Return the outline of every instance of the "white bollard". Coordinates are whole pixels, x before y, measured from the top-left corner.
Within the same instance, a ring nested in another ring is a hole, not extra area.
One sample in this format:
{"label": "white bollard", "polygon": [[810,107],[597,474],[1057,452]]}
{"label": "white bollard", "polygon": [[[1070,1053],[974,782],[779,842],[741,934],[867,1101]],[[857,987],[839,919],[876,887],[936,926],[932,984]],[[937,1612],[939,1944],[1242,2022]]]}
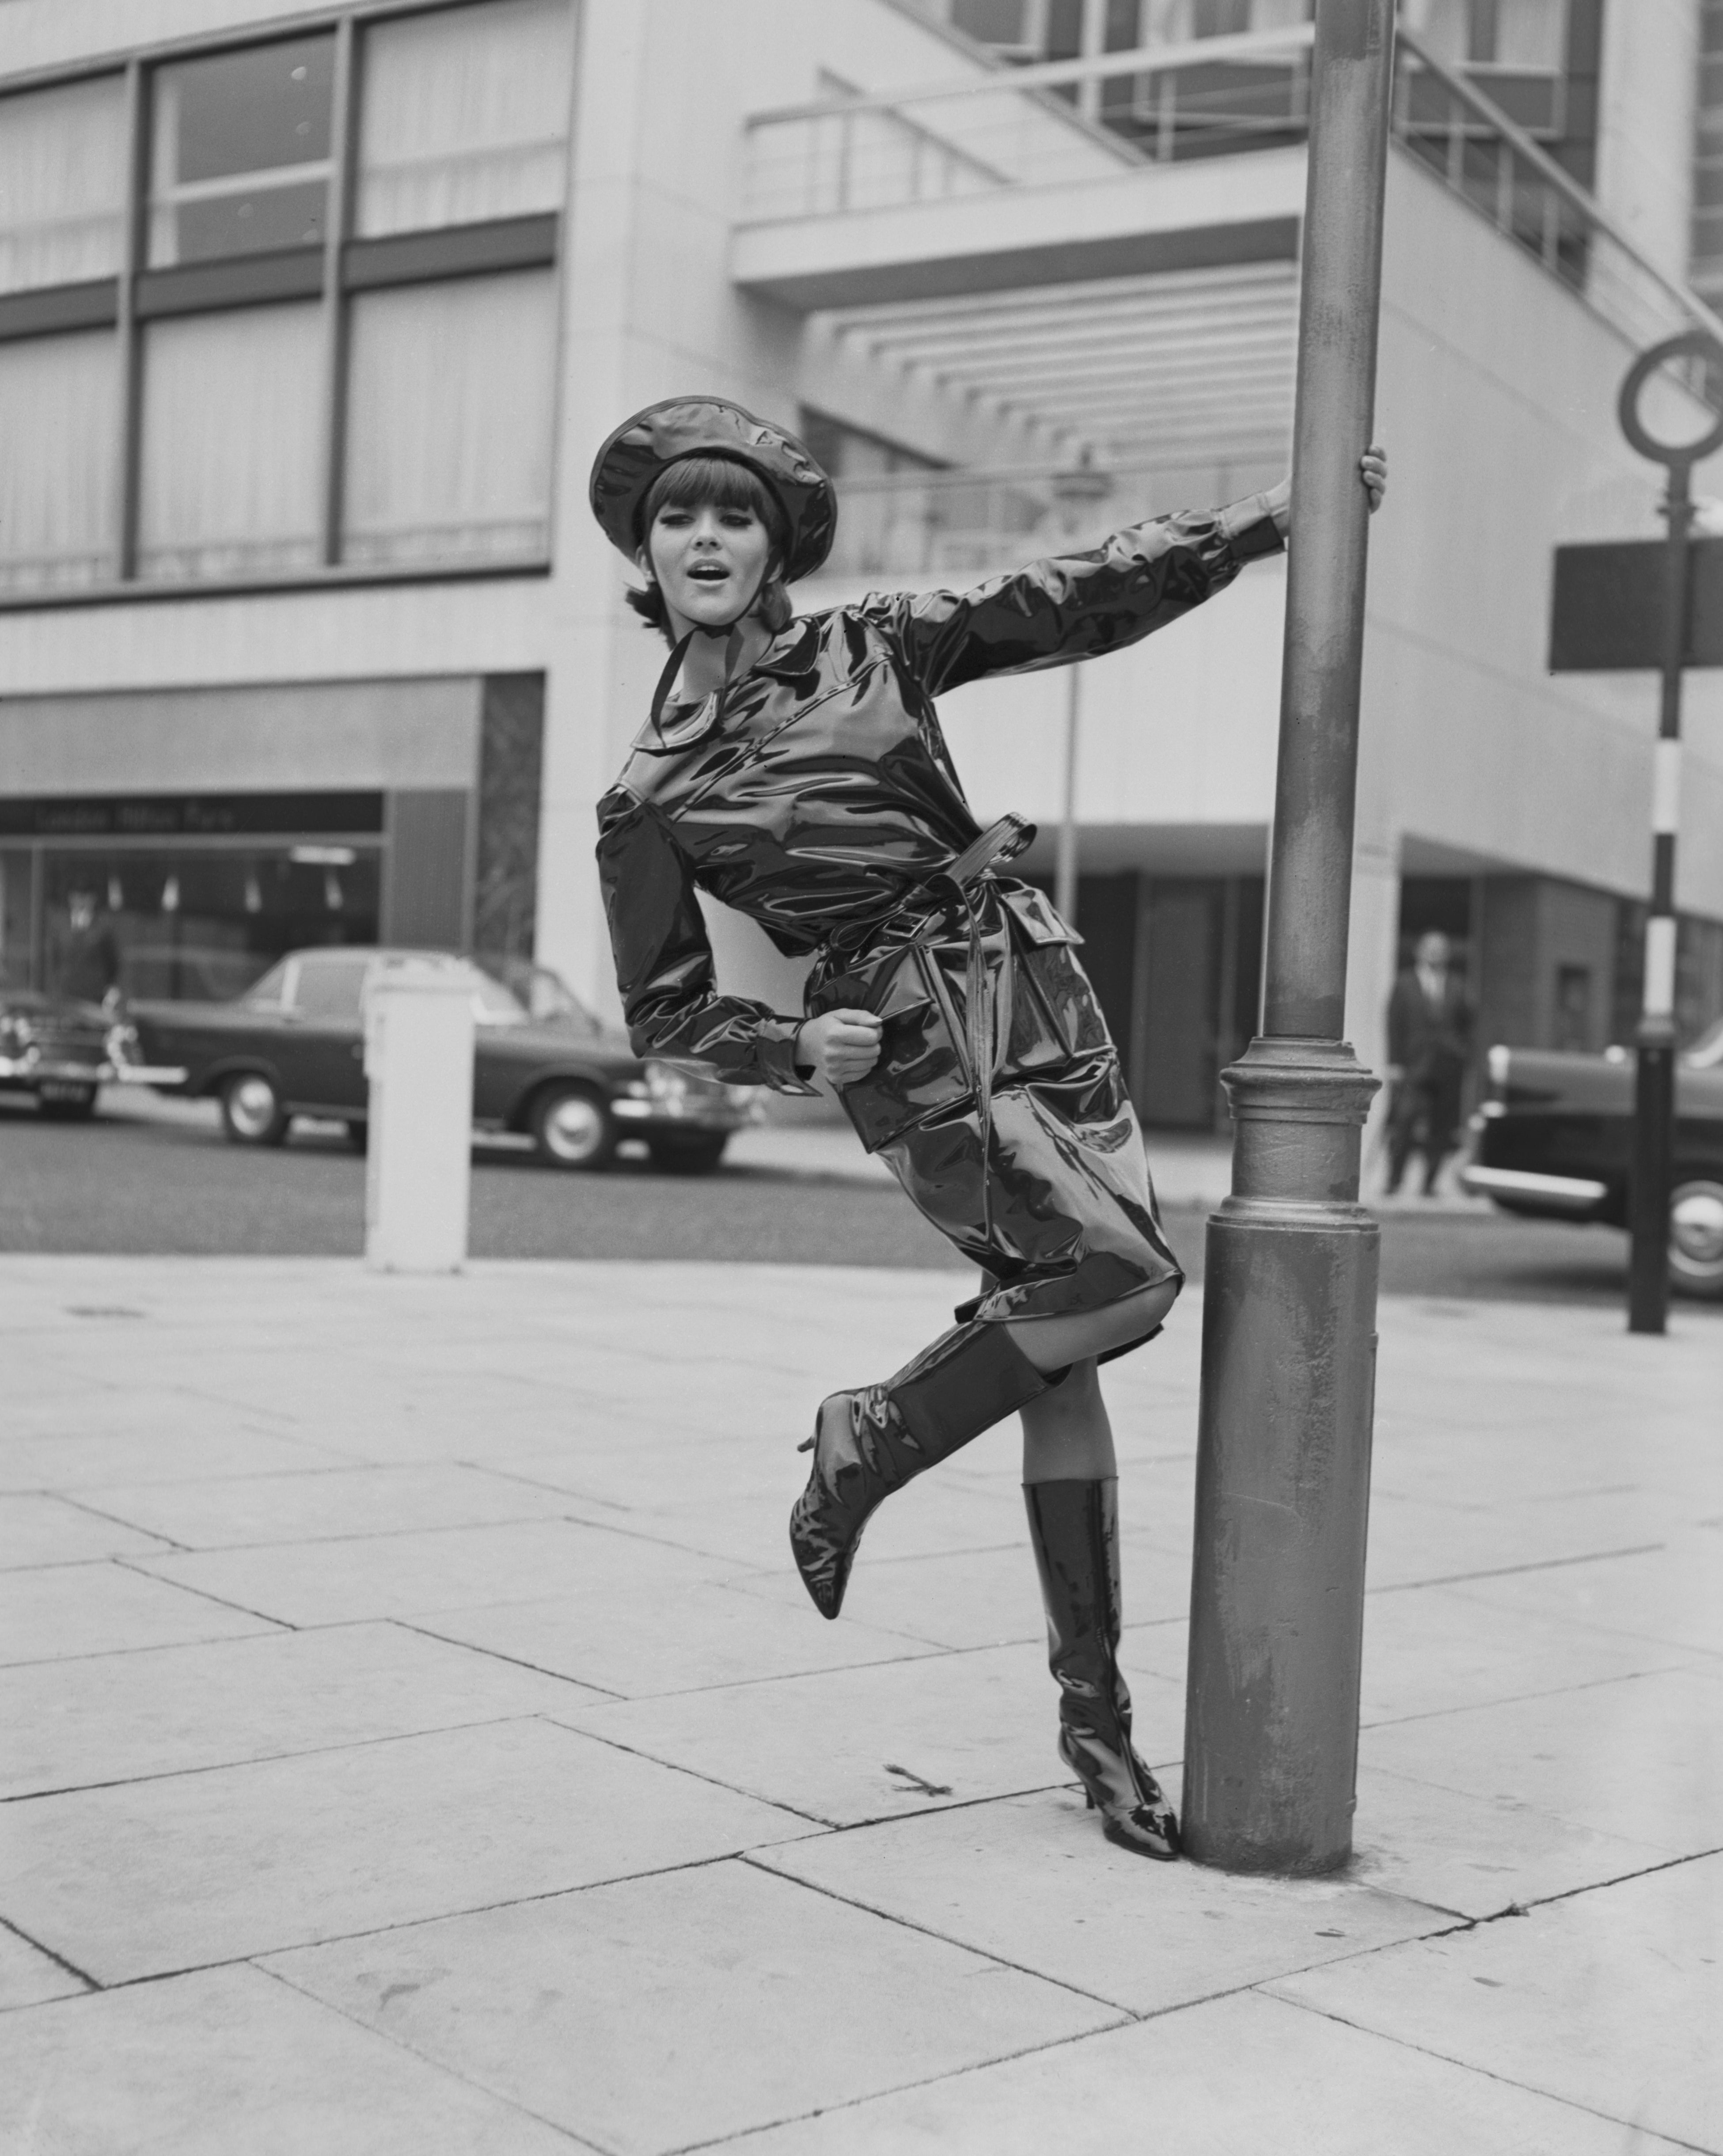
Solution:
{"label": "white bollard", "polygon": [[366,1196],[366,1263],[375,1270],[421,1273],[456,1272],[467,1255],[472,1127],[474,1023],[472,981],[462,963],[427,956],[382,963],[372,974],[365,991],[365,1070],[369,1083],[369,1123]]}

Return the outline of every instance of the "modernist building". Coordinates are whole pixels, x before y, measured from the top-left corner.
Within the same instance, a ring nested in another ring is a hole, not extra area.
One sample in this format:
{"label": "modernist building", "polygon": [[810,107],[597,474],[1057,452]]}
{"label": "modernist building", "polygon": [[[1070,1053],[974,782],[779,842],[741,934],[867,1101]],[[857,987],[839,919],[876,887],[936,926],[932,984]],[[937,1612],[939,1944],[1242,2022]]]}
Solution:
{"label": "modernist building", "polygon": [[[141,993],[226,993],[295,943],[384,938],[540,955],[597,1004],[614,1005],[592,855],[592,805],[622,758],[659,662],[583,500],[594,445],[634,405],[703,387],[800,424],[843,487],[840,547],[810,606],[878,585],[969,580],[1146,514],[1251,492],[1284,468],[1290,439],[1308,33],[1296,0],[78,0],[0,3],[0,958],[12,974],[50,981],[74,892],[105,915],[123,983]],[[1349,1024],[1369,1057],[1403,939],[1441,924],[1465,946],[1488,1038],[1601,1047],[1629,1027],[1649,863],[1653,682],[1546,671],[1552,550],[1560,541],[1654,532],[1657,478],[1618,439],[1613,397],[1635,346],[1687,321],[1699,113],[1700,0],[1408,0],[1392,161],[1379,414],[1394,487],[1374,533]],[[1080,838],[1079,923],[1149,1121],[1202,1127],[1217,1115],[1216,1074],[1254,1023],[1285,570],[1268,562],[1185,624],[1093,667],[965,690],[943,714],[977,810],[1035,817],[1041,874],[1069,804]],[[1723,1003],[1723,699],[1695,678],[1681,860],[1683,1022],[1696,1027]],[[796,983],[746,924],[714,919],[724,971],[787,1005]]]}

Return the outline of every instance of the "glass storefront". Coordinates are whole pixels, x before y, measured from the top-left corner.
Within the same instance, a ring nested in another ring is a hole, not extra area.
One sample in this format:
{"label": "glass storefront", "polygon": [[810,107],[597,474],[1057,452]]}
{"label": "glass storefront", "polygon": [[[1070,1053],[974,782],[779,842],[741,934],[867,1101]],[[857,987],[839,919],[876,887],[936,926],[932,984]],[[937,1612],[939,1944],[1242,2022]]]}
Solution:
{"label": "glass storefront", "polygon": [[[5,803],[0,827],[0,971],[8,983],[98,1001],[111,989],[130,998],[223,1000],[240,993],[286,952],[320,945],[373,944],[380,940],[383,848],[381,796],[254,797],[226,800]],[[303,810],[314,812],[296,830],[269,833],[255,826],[296,821]]]}

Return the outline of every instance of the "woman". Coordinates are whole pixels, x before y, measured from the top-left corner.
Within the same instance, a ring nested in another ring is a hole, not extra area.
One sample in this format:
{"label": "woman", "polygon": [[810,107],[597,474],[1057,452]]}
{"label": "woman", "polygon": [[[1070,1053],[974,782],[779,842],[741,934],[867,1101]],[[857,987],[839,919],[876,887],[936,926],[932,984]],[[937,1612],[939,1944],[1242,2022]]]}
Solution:
{"label": "woman", "polygon": [[[1025,1496],[1060,1695],[1059,1748],[1115,1843],[1157,1859],[1179,1853],[1173,1811],[1131,1746],[1130,1696],[1115,1661],[1120,1625],[1115,1457],[1095,1366],[1154,1337],[1182,1284],[1159,1223],[1140,1133],[1114,1047],[1067,929],[1038,891],[997,872],[1033,834],[1013,816],[982,833],[965,801],[932,700],[968,680],[1070,662],[1123,647],[1221,590],[1249,560],[1282,547],[1288,487],[1219,511],[1159,520],[961,594],[887,597],[795,620],[784,588],[824,561],[835,530],[833,486],[796,438],[721,399],[695,397],[651,406],[616,431],[596,459],[590,496],[601,526],[646,579],[630,601],[674,645],[644,726],[600,810],[598,855],[619,983],[636,1052],[695,1060],[729,1080],[807,1094],[816,1074],[838,1090],[864,1145],[885,1158],[914,1203],[982,1273],[982,1293],[956,1312],[956,1325],[890,1378],[833,1394],[818,1411],[809,1479],[789,1522],[793,1555],[815,1606],[835,1619],[865,1521],[885,1497],[1014,1411],[1023,1417]],[[697,890],[755,918],[782,952],[813,958],[800,1017],[718,992]],[[1386,466],[1372,449],[1360,467],[1374,507]]]}

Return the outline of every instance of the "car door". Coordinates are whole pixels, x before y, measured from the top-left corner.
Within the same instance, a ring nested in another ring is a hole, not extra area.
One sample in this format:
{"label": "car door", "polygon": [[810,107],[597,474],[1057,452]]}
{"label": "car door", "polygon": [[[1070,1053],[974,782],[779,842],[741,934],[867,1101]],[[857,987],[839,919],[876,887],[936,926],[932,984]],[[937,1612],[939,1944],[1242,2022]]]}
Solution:
{"label": "car door", "polygon": [[282,1029],[280,1055],[283,1089],[288,1101],[295,1106],[343,1114],[365,1111],[368,1096],[362,1063],[362,993],[374,957],[371,952],[336,948],[300,953],[290,1020]]}

